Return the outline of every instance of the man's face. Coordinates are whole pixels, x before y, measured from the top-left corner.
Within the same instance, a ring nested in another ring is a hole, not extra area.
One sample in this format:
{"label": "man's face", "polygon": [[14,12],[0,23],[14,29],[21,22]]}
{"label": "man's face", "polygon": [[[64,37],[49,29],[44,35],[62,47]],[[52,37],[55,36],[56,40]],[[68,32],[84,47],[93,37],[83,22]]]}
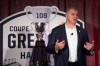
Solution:
{"label": "man's face", "polygon": [[78,15],[77,10],[73,9],[71,9],[67,12],[66,17],[67,21],[72,24],[76,24],[78,17]]}

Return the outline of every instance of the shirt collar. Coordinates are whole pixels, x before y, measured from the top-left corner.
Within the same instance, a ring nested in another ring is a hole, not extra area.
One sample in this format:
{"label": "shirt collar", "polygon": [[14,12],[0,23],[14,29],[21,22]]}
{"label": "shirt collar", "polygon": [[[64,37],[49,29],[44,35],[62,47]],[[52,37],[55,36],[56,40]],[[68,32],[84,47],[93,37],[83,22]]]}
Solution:
{"label": "shirt collar", "polygon": [[[69,29],[71,28],[68,28],[67,24],[65,22],[65,28]],[[76,29],[76,25],[73,25],[75,26],[71,29]]]}

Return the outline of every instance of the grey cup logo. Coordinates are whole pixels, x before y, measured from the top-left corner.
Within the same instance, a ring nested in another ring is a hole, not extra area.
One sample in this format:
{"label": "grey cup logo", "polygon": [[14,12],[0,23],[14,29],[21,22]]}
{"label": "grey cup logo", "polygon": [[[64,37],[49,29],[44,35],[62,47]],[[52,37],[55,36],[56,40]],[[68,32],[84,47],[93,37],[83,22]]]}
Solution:
{"label": "grey cup logo", "polygon": [[[53,7],[42,6],[30,7],[32,6],[27,6],[25,9],[27,17],[32,21],[31,25],[33,30],[35,30],[37,32],[36,36],[37,38],[37,42],[36,40],[34,51],[32,51],[34,54],[35,55],[30,57],[35,59],[31,59],[29,65],[31,66],[35,65],[36,66],[48,66],[48,62],[47,58],[48,54],[46,50],[45,41],[43,39],[43,34],[46,29],[45,30],[46,27],[45,26],[56,17],[58,9],[56,8],[58,7],[52,6]],[[50,14],[51,16],[52,12],[55,12],[55,14],[53,18],[51,20],[50,18]],[[29,16],[28,12],[31,12],[32,14],[33,19],[30,17]]]}

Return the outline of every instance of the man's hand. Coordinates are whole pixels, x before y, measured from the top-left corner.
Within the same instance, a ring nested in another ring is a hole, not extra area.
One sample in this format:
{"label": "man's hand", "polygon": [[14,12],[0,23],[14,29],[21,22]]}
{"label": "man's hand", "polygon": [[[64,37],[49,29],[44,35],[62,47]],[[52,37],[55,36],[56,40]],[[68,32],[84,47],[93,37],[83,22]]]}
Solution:
{"label": "man's hand", "polygon": [[88,43],[87,41],[84,45],[84,49],[85,48],[90,51],[94,49],[94,41],[91,42],[93,43]]}
{"label": "man's hand", "polygon": [[64,40],[59,42],[59,40],[57,40],[55,46],[55,50],[57,51],[64,48],[65,42]]}

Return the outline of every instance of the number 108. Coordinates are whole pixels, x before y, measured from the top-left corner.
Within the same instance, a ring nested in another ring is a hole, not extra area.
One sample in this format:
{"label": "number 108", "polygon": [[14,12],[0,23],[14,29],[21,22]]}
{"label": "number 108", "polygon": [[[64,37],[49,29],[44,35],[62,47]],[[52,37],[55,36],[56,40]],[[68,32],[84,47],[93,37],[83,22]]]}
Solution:
{"label": "number 108", "polygon": [[47,18],[47,13],[37,13],[36,12],[37,16],[36,18]]}

